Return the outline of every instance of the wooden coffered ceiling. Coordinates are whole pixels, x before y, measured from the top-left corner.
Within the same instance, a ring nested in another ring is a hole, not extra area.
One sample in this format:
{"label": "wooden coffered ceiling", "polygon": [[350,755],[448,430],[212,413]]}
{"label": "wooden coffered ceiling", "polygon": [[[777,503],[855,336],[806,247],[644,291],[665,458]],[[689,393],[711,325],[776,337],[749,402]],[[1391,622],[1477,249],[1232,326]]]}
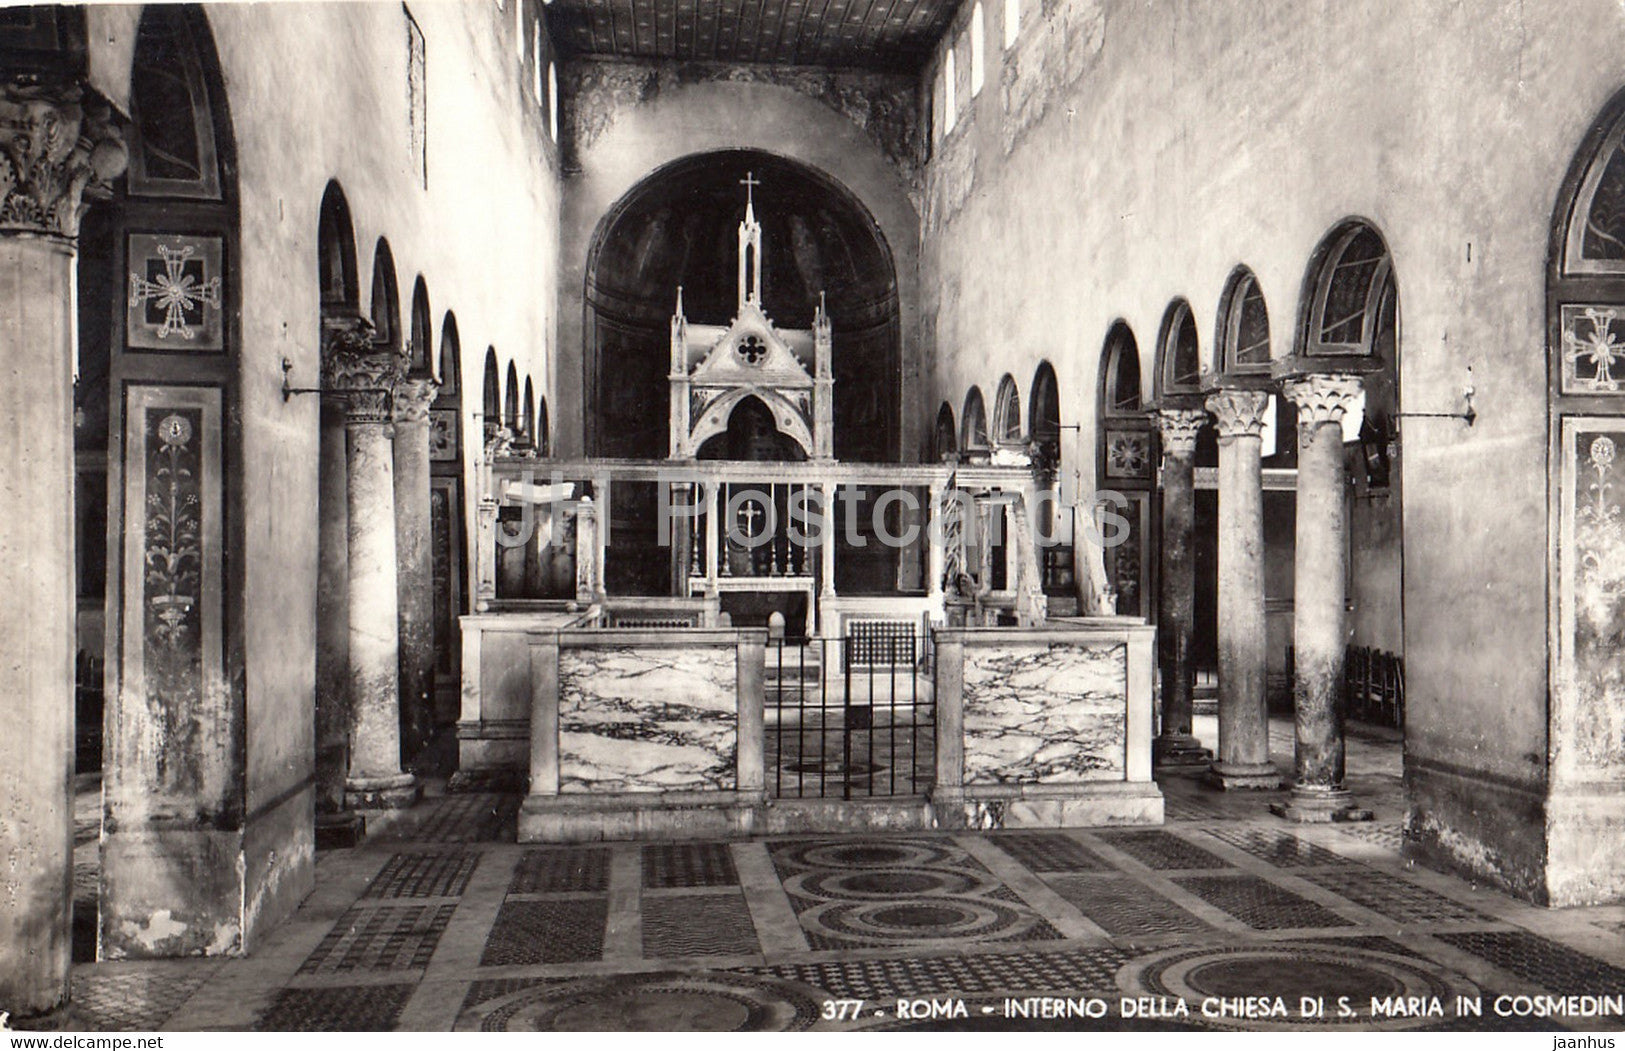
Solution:
{"label": "wooden coffered ceiling", "polygon": [[923,64],[954,15],[961,0],[554,0],[546,9],[553,40],[570,54],[731,63],[765,63],[914,71]]}

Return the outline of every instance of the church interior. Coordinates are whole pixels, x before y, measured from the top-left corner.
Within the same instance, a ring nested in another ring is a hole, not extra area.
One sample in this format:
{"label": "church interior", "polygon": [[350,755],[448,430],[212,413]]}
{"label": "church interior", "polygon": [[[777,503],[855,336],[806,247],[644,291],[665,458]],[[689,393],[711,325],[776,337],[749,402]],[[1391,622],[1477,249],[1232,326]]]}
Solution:
{"label": "church interior", "polygon": [[101,1030],[935,1029],[1613,1029],[1625,1026],[1625,541],[1614,468],[1625,408],[1616,362],[1625,316],[1625,9],[1613,0],[1257,4],[1246,0],[323,0],[312,2],[0,6],[0,473],[1,639],[0,1024]]}

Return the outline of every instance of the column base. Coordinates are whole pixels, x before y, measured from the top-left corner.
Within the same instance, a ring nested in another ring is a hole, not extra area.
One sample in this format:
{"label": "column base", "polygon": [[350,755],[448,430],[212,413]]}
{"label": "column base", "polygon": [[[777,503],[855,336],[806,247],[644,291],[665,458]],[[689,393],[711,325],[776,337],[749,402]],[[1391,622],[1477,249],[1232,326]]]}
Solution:
{"label": "column base", "polygon": [[1160,735],[1153,740],[1153,765],[1160,769],[1187,768],[1200,769],[1208,766],[1212,759],[1211,751],[1204,747],[1198,738],[1189,734],[1171,734]]}
{"label": "column base", "polygon": [[319,850],[352,848],[359,845],[365,835],[365,820],[360,814],[347,810],[335,812],[317,814],[315,821],[315,849]]}
{"label": "column base", "polygon": [[421,796],[422,788],[414,774],[404,773],[385,777],[369,778],[347,778],[345,788],[345,805],[347,809],[366,810],[393,809],[405,809],[415,805]]}
{"label": "column base", "polygon": [[1205,780],[1210,786],[1227,791],[1239,790],[1246,791],[1275,790],[1281,787],[1283,778],[1272,764],[1231,763],[1219,761],[1209,767]]}
{"label": "column base", "polygon": [[1270,805],[1271,812],[1280,818],[1298,823],[1360,822],[1373,820],[1373,812],[1356,805],[1351,795],[1345,788],[1294,787],[1288,800]]}

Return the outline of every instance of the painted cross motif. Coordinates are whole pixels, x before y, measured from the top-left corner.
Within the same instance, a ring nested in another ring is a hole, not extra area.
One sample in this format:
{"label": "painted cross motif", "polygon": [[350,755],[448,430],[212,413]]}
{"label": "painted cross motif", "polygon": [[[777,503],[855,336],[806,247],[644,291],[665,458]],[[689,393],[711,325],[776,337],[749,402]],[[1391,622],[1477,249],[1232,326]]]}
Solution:
{"label": "painted cross motif", "polygon": [[[203,333],[205,343],[218,324],[211,324],[205,308],[217,311],[221,305],[221,279],[217,272],[211,276],[206,254],[200,256],[197,245],[179,242],[172,244],[157,241],[148,252],[138,257],[132,252],[128,304],[131,309],[132,344],[164,346],[173,336],[190,343]],[[143,343],[139,337],[144,335],[157,340],[156,344]]]}
{"label": "painted cross motif", "polygon": [[1620,387],[1619,378],[1613,375],[1613,370],[1625,352],[1625,343],[1618,338],[1621,334],[1615,327],[1619,312],[1616,308],[1588,306],[1563,306],[1562,311],[1563,371],[1563,389],[1565,393],[1619,393]]}

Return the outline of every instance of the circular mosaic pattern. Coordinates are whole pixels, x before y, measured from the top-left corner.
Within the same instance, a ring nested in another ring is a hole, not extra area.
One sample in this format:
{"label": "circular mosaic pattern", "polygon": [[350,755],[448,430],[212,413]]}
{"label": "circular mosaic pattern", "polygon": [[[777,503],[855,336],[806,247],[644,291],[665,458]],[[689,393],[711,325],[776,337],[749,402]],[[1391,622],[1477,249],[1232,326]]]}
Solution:
{"label": "circular mosaic pattern", "polygon": [[978,893],[993,889],[994,885],[970,872],[931,868],[887,868],[836,872],[822,871],[800,874],[785,882],[787,891],[825,898],[893,901],[897,898]]}
{"label": "circular mosaic pattern", "polygon": [[866,944],[909,944],[929,940],[1018,938],[1036,928],[1043,921],[1006,905],[982,898],[937,897],[909,900],[896,899],[859,902],[842,901],[821,903],[801,914],[803,926],[811,932]]}
{"label": "circular mosaic pattern", "polygon": [[893,840],[864,840],[808,844],[788,852],[786,860],[800,867],[830,869],[861,869],[912,868],[943,865],[951,861],[951,854],[946,850],[927,841],[897,839]]}
{"label": "circular mosaic pattern", "polygon": [[818,1020],[823,994],[809,987],[775,979],[733,974],[665,972],[612,976],[533,986],[492,1000],[473,1008],[457,1028],[494,1032],[628,1031],[638,1032],[663,1031],[717,1032],[803,1030]]}
{"label": "circular mosaic pattern", "polygon": [[[1425,960],[1348,945],[1279,943],[1251,946],[1170,949],[1125,965],[1117,979],[1124,991],[1184,998],[1195,1019],[1223,1028],[1269,1030],[1346,1029],[1366,1031],[1406,1029],[1439,1023],[1439,1017],[1374,1017],[1370,1010],[1372,999],[1414,998],[1424,1004],[1437,998],[1449,1018],[1457,996],[1477,996],[1479,990],[1462,976],[1436,969]],[[1220,1016],[1207,1015],[1202,1006],[1216,997],[1232,1005],[1246,998],[1284,1001],[1287,1016],[1267,1016],[1259,1010],[1253,1018],[1233,1010]],[[1300,998],[1318,998],[1325,1004],[1323,1017],[1301,1017]],[[1354,1015],[1338,1017],[1339,997],[1345,998]]]}

